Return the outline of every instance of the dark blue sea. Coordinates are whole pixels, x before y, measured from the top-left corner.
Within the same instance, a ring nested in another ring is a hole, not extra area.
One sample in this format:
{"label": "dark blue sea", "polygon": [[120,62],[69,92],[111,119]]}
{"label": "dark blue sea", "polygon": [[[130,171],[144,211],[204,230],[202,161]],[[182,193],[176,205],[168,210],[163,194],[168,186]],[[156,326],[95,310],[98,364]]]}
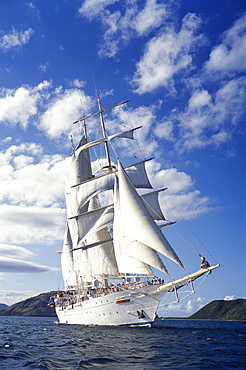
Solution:
{"label": "dark blue sea", "polygon": [[162,369],[246,369],[246,325],[242,322],[182,320],[160,320],[154,328],[140,327],[105,327],[93,326],[59,325],[55,322],[55,318],[44,318],[0,317],[0,369],[85,369],[110,369],[114,370],[121,369],[147,370]]}

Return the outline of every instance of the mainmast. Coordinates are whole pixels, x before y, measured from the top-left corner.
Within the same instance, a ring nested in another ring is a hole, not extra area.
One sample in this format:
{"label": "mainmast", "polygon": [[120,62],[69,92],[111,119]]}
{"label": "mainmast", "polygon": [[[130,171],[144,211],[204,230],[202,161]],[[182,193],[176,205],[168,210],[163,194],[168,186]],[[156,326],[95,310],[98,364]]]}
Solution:
{"label": "mainmast", "polygon": [[[102,108],[100,96],[98,93],[97,98],[99,110],[98,112],[91,114],[78,120],[72,123],[74,123],[75,124],[85,120],[98,114],[100,115],[100,118],[102,130],[104,138],[107,139],[107,134],[104,121],[103,112],[108,111],[106,110],[112,109],[116,107],[124,104],[129,102],[131,100],[127,100],[110,107],[105,109],[102,109]],[[109,150],[108,141],[106,140],[105,143],[105,147],[108,164],[106,167],[107,168],[108,168],[111,173],[113,168],[111,162]]]}
{"label": "mainmast", "polygon": [[[98,93],[97,98],[99,110],[99,113],[101,124],[103,134],[104,138],[107,138],[107,135],[105,125],[103,114],[103,112],[101,102],[100,96]],[[105,144],[106,156],[107,156],[108,166],[107,166],[110,172],[112,172],[112,167],[110,155],[109,150],[108,142],[106,140]]]}

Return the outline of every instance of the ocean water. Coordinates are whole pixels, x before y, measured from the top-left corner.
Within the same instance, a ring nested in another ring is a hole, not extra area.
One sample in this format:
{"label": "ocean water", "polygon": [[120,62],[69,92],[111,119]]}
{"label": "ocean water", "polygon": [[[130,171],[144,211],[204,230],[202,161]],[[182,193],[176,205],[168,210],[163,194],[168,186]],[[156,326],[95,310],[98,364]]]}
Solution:
{"label": "ocean water", "polygon": [[159,320],[154,328],[140,327],[107,327],[93,326],[59,325],[55,322],[55,318],[5,317],[0,317],[0,369],[95,369],[113,370],[122,369],[147,370],[156,369],[246,369],[246,325],[242,322],[175,320]]}

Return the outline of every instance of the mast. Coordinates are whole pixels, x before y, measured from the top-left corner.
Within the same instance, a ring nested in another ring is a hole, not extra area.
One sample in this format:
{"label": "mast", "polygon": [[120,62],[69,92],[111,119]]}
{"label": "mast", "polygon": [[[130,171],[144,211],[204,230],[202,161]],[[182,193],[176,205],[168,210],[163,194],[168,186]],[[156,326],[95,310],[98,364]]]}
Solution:
{"label": "mast", "polygon": [[86,139],[87,141],[87,129],[85,121],[84,120],[83,130],[84,132],[84,136]]}
{"label": "mast", "polygon": [[[105,125],[103,114],[101,102],[100,96],[98,93],[97,98],[99,110],[99,113],[101,124],[103,134],[104,138],[107,138],[107,135]],[[106,156],[107,156],[108,166],[107,166],[110,172],[112,172],[112,168],[110,155],[109,150],[108,142],[106,140],[105,144]]]}
{"label": "mast", "polygon": [[[127,100],[117,104],[105,109],[102,109],[102,108],[100,96],[98,93],[97,98],[99,110],[98,112],[91,114],[78,120],[72,123],[74,124],[84,121],[89,118],[98,114],[100,115],[101,126],[104,138],[107,139],[107,135],[104,121],[103,112],[108,111],[106,110],[112,109],[121,105],[128,103],[131,100]],[[112,166],[109,150],[108,142],[106,139],[105,144],[106,155],[108,163],[109,164],[105,167],[108,168],[111,173],[113,168]],[[85,137],[86,135],[86,127],[84,127],[85,133]]]}

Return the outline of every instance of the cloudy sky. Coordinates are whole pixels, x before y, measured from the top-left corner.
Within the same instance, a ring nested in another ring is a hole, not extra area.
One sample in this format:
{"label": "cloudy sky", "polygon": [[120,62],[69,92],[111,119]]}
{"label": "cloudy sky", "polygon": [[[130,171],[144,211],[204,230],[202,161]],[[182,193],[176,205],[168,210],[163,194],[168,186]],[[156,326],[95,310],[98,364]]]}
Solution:
{"label": "cloudy sky", "polygon": [[[176,231],[168,230],[167,235],[191,272],[199,265],[197,250],[206,256],[211,263],[219,262],[222,266],[206,279],[196,294],[173,308],[171,304],[161,310],[166,314],[189,314],[214,299],[230,299],[246,296],[245,288],[246,270],[244,264],[246,253],[245,209],[246,155],[245,137],[246,97],[246,5],[244,0],[211,1],[201,2],[194,0],[84,0],[41,0],[27,1],[1,0],[0,5],[0,175],[1,182],[0,193],[0,303],[10,304],[34,295],[61,287],[60,258],[65,220],[64,186],[71,150],[70,134],[77,142],[81,129],[72,123],[76,120],[96,111],[96,93],[100,92],[104,109],[127,99],[131,100],[124,109],[116,109],[106,117],[107,127],[112,134],[129,123],[133,126],[144,126],[136,134],[145,157],[156,157],[147,167],[157,186],[168,186],[166,214],[170,220],[177,218],[181,227],[188,226],[192,238],[198,246],[186,250],[177,242]],[[95,123],[92,119],[88,131],[95,134]],[[125,144],[121,144],[122,155],[128,160]]]}

